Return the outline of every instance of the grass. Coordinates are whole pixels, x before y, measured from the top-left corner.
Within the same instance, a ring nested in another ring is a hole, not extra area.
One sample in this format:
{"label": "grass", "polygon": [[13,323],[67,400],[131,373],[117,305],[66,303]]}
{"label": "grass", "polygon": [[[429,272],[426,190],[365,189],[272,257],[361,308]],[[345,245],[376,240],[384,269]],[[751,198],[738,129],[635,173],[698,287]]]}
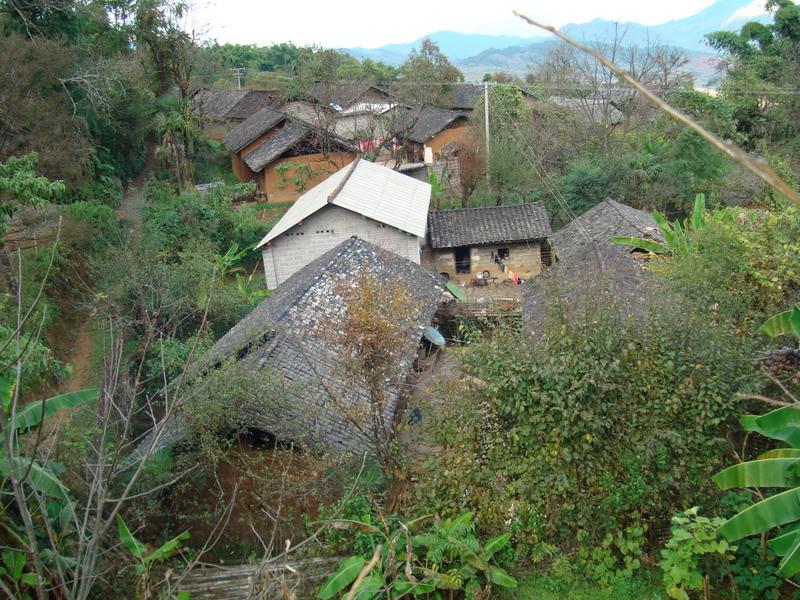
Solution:
{"label": "grass", "polygon": [[573,575],[564,575],[549,573],[533,575],[520,580],[519,587],[506,594],[503,598],[521,600],[666,600],[667,596],[654,573],[645,572],[628,579],[617,579],[607,588],[602,587],[593,581],[577,578]]}

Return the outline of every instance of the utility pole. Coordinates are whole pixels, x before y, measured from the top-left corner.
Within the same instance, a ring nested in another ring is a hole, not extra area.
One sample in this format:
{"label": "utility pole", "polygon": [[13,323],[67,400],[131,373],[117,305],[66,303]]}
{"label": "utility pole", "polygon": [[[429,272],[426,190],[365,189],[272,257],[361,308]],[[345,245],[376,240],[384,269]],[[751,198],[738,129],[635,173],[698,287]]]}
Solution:
{"label": "utility pole", "polygon": [[238,90],[241,90],[241,77],[245,70],[246,69],[242,67],[239,67],[235,68],[230,69],[235,72],[237,77],[237,80]]}
{"label": "utility pole", "polygon": [[487,177],[487,182],[491,192],[490,161],[490,138],[489,115],[489,83],[487,80],[484,84],[484,110],[485,132],[486,173]]}

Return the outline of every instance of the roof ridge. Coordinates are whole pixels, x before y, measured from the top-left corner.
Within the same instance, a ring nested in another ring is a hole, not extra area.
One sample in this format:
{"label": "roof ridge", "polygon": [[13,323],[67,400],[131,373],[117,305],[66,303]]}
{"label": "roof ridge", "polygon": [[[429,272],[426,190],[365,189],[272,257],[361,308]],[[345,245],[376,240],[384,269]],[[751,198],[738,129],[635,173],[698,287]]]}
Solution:
{"label": "roof ridge", "polygon": [[540,202],[525,202],[514,204],[508,204],[492,206],[476,207],[471,207],[453,208],[441,210],[428,211],[431,213],[429,214],[454,212],[459,211],[482,210],[494,210],[500,208],[507,208],[527,205],[534,206],[544,206],[544,202],[538,201]]}
{"label": "roof ridge", "polygon": [[355,169],[360,160],[360,157],[356,157],[352,163],[348,171],[339,183],[334,189],[327,197],[327,203],[331,205],[342,190],[348,181]]}

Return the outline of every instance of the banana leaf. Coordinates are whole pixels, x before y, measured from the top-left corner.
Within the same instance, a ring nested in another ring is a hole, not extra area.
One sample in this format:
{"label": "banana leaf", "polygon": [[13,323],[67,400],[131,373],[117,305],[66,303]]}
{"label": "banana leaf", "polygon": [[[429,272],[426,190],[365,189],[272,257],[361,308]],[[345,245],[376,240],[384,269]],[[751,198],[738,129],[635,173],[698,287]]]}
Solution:
{"label": "banana leaf", "polygon": [[791,526],[783,530],[781,534],[769,540],[768,543],[769,548],[774,552],[776,556],[783,557],[789,552],[797,538],[798,530],[800,530],[800,523]]}
{"label": "banana leaf", "polygon": [[341,561],[338,570],[330,576],[319,592],[318,597],[322,600],[326,600],[333,598],[343,590],[355,580],[365,563],[365,558],[358,556],[352,556]]}
{"label": "banana leaf", "polygon": [[146,548],[144,544],[139,541],[130,531],[121,516],[117,513],[116,518],[118,526],[118,533],[122,544],[132,555],[138,559],[143,559]]}
{"label": "banana leaf", "polygon": [[712,479],[722,490],[744,487],[795,487],[800,485],[800,480],[794,468],[798,462],[798,458],[773,458],[775,459],[756,460],[735,465],[716,474]]}
{"label": "banana leaf", "polygon": [[41,402],[37,401],[27,405],[16,413],[14,424],[15,429],[21,432],[36,428],[42,423],[43,419],[48,417],[60,410],[71,408],[97,399],[98,390],[90,389],[80,391],[67,393],[48,398]]}
{"label": "banana leaf", "polygon": [[794,307],[793,309],[774,315],[764,322],[760,328],[761,332],[770,337],[776,337],[782,335],[794,335],[800,338],[800,307]]}
{"label": "banana leaf", "polygon": [[[26,483],[38,492],[48,496],[63,500],[67,503],[71,503],[68,489],[54,474],[41,464],[26,457],[15,457],[12,462],[15,477],[20,478],[27,473]],[[6,458],[0,458],[0,475],[6,477],[10,475],[9,463]]]}
{"label": "banana leaf", "polygon": [[760,460],[776,458],[800,458],[800,449],[786,448],[778,448],[763,453],[758,456],[757,459]]}
{"label": "banana leaf", "polygon": [[794,488],[765,499],[745,509],[727,521],[719,528],[718,532],[730,541],[763,532],[775,527],[800,520],[800,488]]}
{"label": "banana leaf", "polygon": [[691,224],[693,229],[696,230],[703,228],[705,224],[705,199],[704,194],[701,193],[696,195],[695,201],[691,218]]}
{"label": "banana leaf", "polygon": [[615,236],[610,239],[614,243],[631,247],[651,252],[657,254],[666,254],[670,252],[670,249],[665,245],[659,242],[642,238],[619,236]]}
{"label": "banana leaf", "polygon": [[789,406],[777,409],[763,415],[746,415],[742,417],[742,424],[745,431],[756,432],[767,437],[783,441],[793,448],[800,448],[800,408]]}
{"label": "banana leaf", "polygon": [[778,574],[784,577],[791,577],[800,571],[800,537],[797,536],[792,546],[780,562]]}

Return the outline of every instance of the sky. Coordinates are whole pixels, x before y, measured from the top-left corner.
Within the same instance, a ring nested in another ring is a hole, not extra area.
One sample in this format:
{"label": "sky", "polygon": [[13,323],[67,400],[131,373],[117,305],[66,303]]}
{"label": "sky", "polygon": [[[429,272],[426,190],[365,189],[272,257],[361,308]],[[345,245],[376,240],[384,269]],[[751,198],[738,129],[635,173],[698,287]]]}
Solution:
{"label": "sky", "polygon": [[[430,33],[441,30],[477,33],[530,36],[541,35],[511,15],[512,8],[555,27],[571,23],[582,23],[597,18],[653,25],[693,15],[712,4],[714,0],[671,0],[667,2],[650,0],[493,0],[489,2],[473,2],[469,0],[404,0],[400,2],[337,2],[329,0],[194,0],[194,8],[188,24],[202,39],[217,40],[221,43],[248,43],[262,45],[289,41],[299,45],[319,45],[327,47],[377,47],[390,43],[409,42]],[[764,0],[753,2],[763,5]]]}

